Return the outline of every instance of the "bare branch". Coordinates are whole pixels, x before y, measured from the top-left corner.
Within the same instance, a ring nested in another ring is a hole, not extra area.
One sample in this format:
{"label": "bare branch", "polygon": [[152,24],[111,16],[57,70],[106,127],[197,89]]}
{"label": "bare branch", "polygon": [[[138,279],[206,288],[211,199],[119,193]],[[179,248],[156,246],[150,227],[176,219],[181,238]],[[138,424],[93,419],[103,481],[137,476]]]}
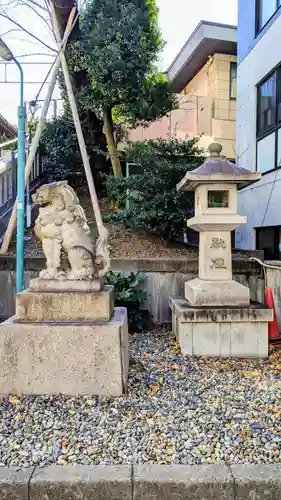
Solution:
{"label": "bare branch", "polygon": [[56,53],[56,51],[55,49],[44,42],[35,35],[25,28],[19,23],[6,14],[0,12],[0,17],[2,17],[8,20],[17,26],[26,33],[30,36],[36,40],[44,46],[49,50]]}
{"label": "bare branch", "polygon": [[2,37],[10,33],[15,32],[20,32],[23,30],[19,29],[14,28],[16,29],[11,29],[1,34],[0,37]]}
{"label": "bare branch", "polygon": [[[18,59],[21,58],[37,56],[45,56],[52,57],[53,59],[54,55],[53,54],[45,53],[30,53],[28,54],[21,54],[17,56],[14,56]],[[35,62],[31,63],[32,64]],[[42,64],[44,64],[43,62]]]}
{"label": "bare branch", "polygon": [[25,6],[32,10],[46,25],[51,32],[53,32],[52,26],[50,25],[49,24],[47,19],[37,11],[34,7],[29,4],[29,2],[26,2],[22,0],[20,0],[20,5]]}
{"label": "bare branch", "polygon": [[44,6],[39,4],[39,3],[34,0],[28,0],[28,1],[37,7],[45,11],[47,10],[45,6],[44,8]]}
{"label": "bare branch", "polygon": [[[5,8],[13,8],[18,6],[18,0],[13,0],[7,3],[2,3],[1,0],[0,1],[0,5],[2,9]],[[16,5],[13,5],[14,4]]]}

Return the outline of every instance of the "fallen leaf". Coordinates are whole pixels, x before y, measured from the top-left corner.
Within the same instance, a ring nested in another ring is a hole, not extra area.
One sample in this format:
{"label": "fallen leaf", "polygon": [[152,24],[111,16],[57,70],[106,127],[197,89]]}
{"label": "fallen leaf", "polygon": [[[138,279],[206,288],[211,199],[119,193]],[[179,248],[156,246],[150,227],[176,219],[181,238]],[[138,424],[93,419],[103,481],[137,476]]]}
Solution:
{"label": "fallen leaf", "polygon": [[249,440],[249,438],[245,433],[241,432],[240,433],[240,437],[245,440]]}
{"label": "fallen leaf", "polygon": [[144,359],[149,359],[150,356],[148,355],[150,354],[144,353],[143,356]]}
{"label": "fallen leaf", "polygon": [[154,415],[154,417],[159,418],[157,417],[161,417],[164,415],[162,413],[158,412],[157,411]]}
{"label": "fallen leaf", "polygon": [[272,407],[272,412],[276,414],[281,415],[281,410],[280,410],[273,408]]}
{"label": "fallen leaf", "polygon": [[156,385],[149,385],[149,388],[151,392],[156,392],[160,390],[160,386]]}
{"label": "fallen leaf", "polygon": [[20,404],[20,400],[15,396],[10,396],[9,398],[9,402],[15,406],[21,405]]}
{"label": "fallen leaf", "polygon": [[63,448],[67,448],[68,446],[68,440],[65,438],[64,437],[61,441],[61,447]]}
{"label": "fallen leaf", "polygon": [[262,374],[258,371],[250,371],[245,370],[241,371],[241,374],[247,378],[251,378],[260,377],[261,375]]}

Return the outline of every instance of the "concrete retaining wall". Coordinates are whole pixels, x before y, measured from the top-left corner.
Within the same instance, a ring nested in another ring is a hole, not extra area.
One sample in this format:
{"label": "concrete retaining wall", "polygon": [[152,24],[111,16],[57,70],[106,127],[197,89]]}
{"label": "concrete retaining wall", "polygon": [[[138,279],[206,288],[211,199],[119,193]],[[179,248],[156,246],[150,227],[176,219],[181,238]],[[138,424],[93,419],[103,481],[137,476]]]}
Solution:
{"label": "concrete retaining wall", "polygon": [[[155,322],[159,322],[163,323],[172,321],[169,308],[169,295],[182,296],[184,289],[184,282],[197,277],[198,273],[198,260],[194,258],[189,260],[181,259],[169,259],[165,258],[153,259],[126,259],[112,259],[112,270],[121,272],[142,271],[148,276],[143,286],[147,289],[150,294],[146,306],[152,314]],[[234,279],[250,288],[252,300],[263,302],[264,298],[264,280],[262,270],[260,265],[254,261],[250,261],[246,259],[241,258],[233,260],[233,269]],[[0,256],[0,318],[5,319],[14,315],[14,308],[15,300],[14,296],[15,286],[15,257],[6,257]],[[27,288],[31,278],[36,277],[41,269],[45,266],[45,260],[41,257],[25,258],[25,284]]]}
{"label": "concrete retaining wall", "polygon": [[224,465],[189,466],[180,465],[164,466],[159,465],[115,466],[96,466],[90,467],[70,466],[53,466],[42,469],[26,469],[18,471],[14,468],[0,468],[0,500],[76,500],[80,499],[91,500],[247,500],[251,499],[260,500],[281,500],[281,466],[267,465],[235,465],[228,467]]}

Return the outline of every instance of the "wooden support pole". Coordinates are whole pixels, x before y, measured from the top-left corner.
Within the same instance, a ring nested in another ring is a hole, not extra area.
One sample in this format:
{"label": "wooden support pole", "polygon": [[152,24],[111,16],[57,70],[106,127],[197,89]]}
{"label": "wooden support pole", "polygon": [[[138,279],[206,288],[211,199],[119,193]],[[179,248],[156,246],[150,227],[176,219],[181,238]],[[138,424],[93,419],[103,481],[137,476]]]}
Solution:
{"label": "wooden support pole", "polygon": [[[66,58],[64,52],[60,52],[61,65],[67,90],[70,105],[79,145],[89,190],[95,218],[99,235],[99,238],[96,244],[96,255],[103,258],[103,267],[100,271],[100,277],[106,275],[110,266],[110,260],[107,242],[108,238],[108,232],[103,222],[97,195],[93,178],[85,141],[82,129],[74,93]],[[61,44],[60,26],[57,17],[53,0],[49,0],[50,9],[56,38],[58,44]]]}

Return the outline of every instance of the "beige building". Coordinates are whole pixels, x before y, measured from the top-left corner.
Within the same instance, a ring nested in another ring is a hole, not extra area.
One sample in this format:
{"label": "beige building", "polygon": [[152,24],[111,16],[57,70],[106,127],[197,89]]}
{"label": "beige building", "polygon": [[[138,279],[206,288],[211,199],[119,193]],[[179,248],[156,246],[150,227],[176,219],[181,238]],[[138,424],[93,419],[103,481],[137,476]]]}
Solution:
{"label": "beige building", "polygon": [[236,155],[235,140],[236,116],[237,27],[201,21],[167,71],[167,75],[175,92],[179,94],[179,108],[171,112],[168,116],[153,123],[147,128],[140,127],[132,131],[129,138],[134,141],[140,140],[175,137],[180,138],[193,137],[201,135],[201,146],[206,149],[211,142],[218,141],[223,147],[224,154],[230,159],[235,159]]}

